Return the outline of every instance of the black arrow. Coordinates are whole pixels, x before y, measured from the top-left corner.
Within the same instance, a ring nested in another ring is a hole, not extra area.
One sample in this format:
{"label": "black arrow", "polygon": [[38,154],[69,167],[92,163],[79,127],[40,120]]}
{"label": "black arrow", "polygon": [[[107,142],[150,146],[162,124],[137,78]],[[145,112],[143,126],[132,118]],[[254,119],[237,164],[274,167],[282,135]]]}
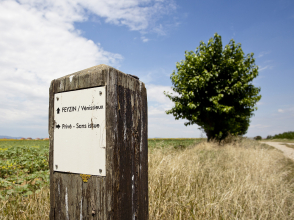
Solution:
{"label": "black arrow", "polygon": [[60,111],[60,110],[58,107],[57,112],[58,115]]}
{"label": "black arrow", "polygon": [[57,127],[55,128],[58,128],[59,130],[60,126],[59,124],[55,126]]}

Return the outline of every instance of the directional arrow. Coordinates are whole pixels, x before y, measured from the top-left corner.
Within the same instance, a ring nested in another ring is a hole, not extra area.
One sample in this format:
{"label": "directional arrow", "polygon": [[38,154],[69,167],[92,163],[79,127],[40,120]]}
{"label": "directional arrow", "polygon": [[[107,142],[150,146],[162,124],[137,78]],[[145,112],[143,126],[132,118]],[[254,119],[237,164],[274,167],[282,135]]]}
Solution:
{"label": "directional arrow", "polygon": [[55,126],[57,127],[55,128],[58,128],[59,130],[60,126],[59,124]]}
{"label": "directional arrow", "polygon": [[60,111],[60,110],[58,107],[57,112],[58,115]]}

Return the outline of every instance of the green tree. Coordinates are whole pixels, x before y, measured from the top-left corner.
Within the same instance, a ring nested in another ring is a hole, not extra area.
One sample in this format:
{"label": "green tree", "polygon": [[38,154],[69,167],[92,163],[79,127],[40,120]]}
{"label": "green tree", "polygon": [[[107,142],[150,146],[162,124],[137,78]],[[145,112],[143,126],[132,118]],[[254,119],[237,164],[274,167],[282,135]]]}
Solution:
{"label": "green tree", "polygon": [[252,85],[252,80],[258,76],[258,66],[255,65],[255,60],[252,53],[245,56],[240,43],[236,44],[233,39],[223,49],[221,36],[216,33],[213,38],[210,39],[207,44],[201,41],[199,47],[196,48],[196,52],[190,51],[185,51],[185,60],[176,63],[177,73],[174,70],[170,77],[173,85],[172,89],[175,93],[164,92],[167,97],[174,102],[175,106],[165,113],[172,114],[177,121],[180,118],[189,120],[184,124],[187,125],[197,124],[204,130],[209,140],[214,139],[221,140],[225,138],[229,135],[242,135],[247,132],[253,111],[258,109],[254,106],[261,98],[260,89]]}

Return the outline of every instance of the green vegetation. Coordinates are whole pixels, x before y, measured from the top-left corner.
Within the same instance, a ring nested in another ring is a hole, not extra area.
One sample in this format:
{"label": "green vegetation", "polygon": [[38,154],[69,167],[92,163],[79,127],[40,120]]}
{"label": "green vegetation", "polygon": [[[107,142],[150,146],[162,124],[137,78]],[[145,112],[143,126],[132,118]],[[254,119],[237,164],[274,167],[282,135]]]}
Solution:
{"label": "green vegetation", "polygon": [[49,141],[37,140],[0,140],[0,199],[13,195],[20,194],[29,195],[36,191],[38,192],[41,187],[48,186],[49,182],[49,167],[48,163],[49,149]]}
{"label": "green vegetation", "polygon": [[267,139],[294,139],[294,132],[292,131],[287,131],[289,132],[285,132],[281,134],[274,135],[274,136],[269,135],[268,134]]}
{"label": "green vegetation", "polygon": [[262,140],[262,137],[261,136],[257,136],[253,138],[256,140]]}
{"label": "green vegetation", "polygon": [[187,125],[197,124],[205,131],[209,141],[210,139],[224,140],[229,134],[234,135],[242,135],[246,133],[249,126],[251,116],[253,116],[253,111],[257,109],[256,104],[261,99],[260,88],[256,88],[252,83],[253,79],[258,76],[258,66],[255,65],[255,60],[252,53],[245,56],[240,43],[236,44],[233,39],[223,48],[221,36],[216,33],[213,38],[210,39],[207,44],[201,41],[200,46],[196,48],[196,52],[190,51],[185,51],[185,60],[176,63],[177,73],[173,72],[170,77],[173,85],[174,94],[165,93],[166,96],[176,104],[171,110],[166,111],[167,114],[172,114],[176,120],[181,118],[189,120],[184,124]]}

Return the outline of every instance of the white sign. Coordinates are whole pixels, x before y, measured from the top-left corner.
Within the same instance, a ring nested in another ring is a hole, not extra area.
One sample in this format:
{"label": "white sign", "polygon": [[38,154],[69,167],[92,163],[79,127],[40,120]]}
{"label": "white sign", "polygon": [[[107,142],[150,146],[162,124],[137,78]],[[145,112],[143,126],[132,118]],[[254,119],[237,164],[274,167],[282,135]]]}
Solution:
{"label": "white sign", "polygon": [[93,88],[66,92],[55,94],[54,99],[54,146],[53,161],[54,171],[77,173],[104,176],[106,175],[106,121],[106,100],[105,87],[97,87]]}

